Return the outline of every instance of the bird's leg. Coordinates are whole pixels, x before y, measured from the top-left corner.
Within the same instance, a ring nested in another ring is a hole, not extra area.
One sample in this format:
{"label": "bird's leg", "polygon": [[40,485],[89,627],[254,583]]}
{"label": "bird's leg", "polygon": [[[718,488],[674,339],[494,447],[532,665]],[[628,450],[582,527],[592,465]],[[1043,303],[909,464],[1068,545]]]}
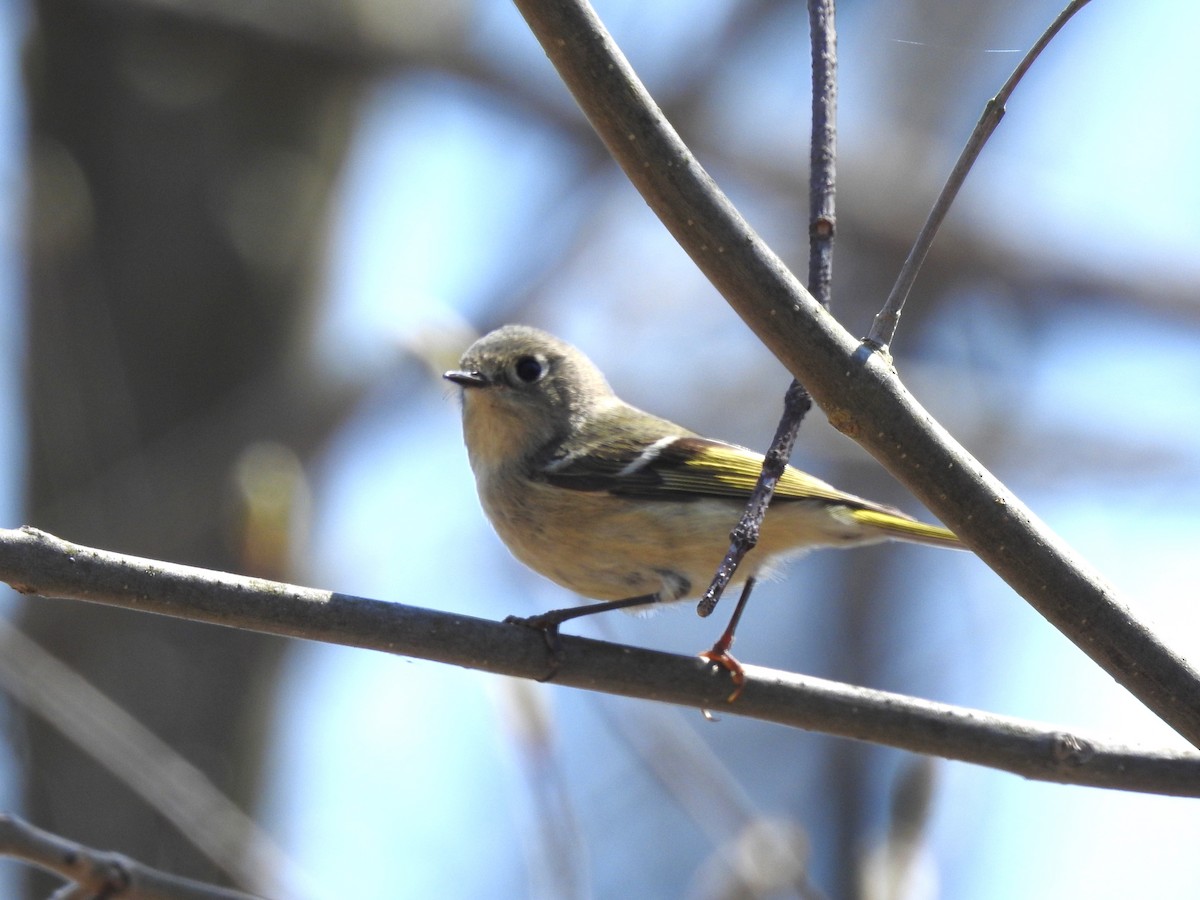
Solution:
{"label": "bird's leg", "polygon": [[590,604],[552,610],[530,617],[509,616],[504,621],[509,624],[519,624],[545,631],[556,631],[562,623],[577,618],[610,611],[648,605],[659,602],[659,594],[649,594],[612,601],[595,602]]}
{"label": "bird's leg", "polygon": [[742,666],[729,652],[734,640],[736,629],[756,581],[755,576],[750,576],[746,581],[728,625],[720,637],[709,650],[698,654],[702,658],[708,660],[727,670],[730,674],[735,688],[726,700],[730,703],[736,701],[743,691],[745,684],[745,674]]}
{"label": "bird's leg", "polygon": [[573,619],[610,611],[650,605],[661,601],[659,594],[651,594],[611,601],[598,602],[586,605],[552,610],[530,617],[507,616],[504,624],[519,624],[542,632],[551,657],[551,667],[546,675],[537,680],[544,682],[551,680],[557,672],[564,655],[559,629],[562,623]]}

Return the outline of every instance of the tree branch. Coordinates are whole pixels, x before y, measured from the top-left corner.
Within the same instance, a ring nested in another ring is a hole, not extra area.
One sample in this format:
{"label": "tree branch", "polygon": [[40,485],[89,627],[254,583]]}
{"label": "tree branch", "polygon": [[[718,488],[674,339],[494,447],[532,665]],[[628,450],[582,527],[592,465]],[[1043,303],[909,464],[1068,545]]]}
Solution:
{"label": "tree branch", "polygon": [[514,0],[540,43],[606,146],[668,230],[751,329],[809,391],[834,426],[861,444],[965,541],[998,574],[1048,620],[1142,702],[1194,744],[1200,746],[1200,676],[1118,600],[1110,586],[942,428],[905,389],[887,359],[856,341],[805,289],[734,208],[665,119],[590,7],[582,0]]}
{"label": "tree branch", "polygon": [[[700,708],[718,708],[733,714],[992,767],[1038,780],[1175,795],[1200,796],[1200,753],[1139,751],[1019,719],[748,665],[746,687],[737,704],[725,704],[730,685],[725,671],[693,658],[564,635],[565,656],[553,679],[562,685]],[[82,600],[191,620],[411,656],[511,676],[535,679],[547,675],[548,659],[543,635],[527,628],[404,605],[134,557],[72,544],[35,529],[0,530],[0,578],[22,593]]]}
{"label": "tree branch", "polygon": [[809,261],[807,287],[824,309],[830,309],[832,299],[833,267],[833,243],[836,231],[837,87],[837,50],[834,1],[830,0],[808,0],[812,81],[809,199]]}
{"label": "tree branch", "polygon": [[904,305],[922,264],[932,245],[935,236],[967,176],[988,140],[1005,114],[1007,101],[1024,75],[1044,49],[1077,11],[1090,0],[1072,0],[1026,54],[995,96],[990,99],[933,206],[901,269],[896,282],[882,308],[876,316],[866,342],[874,348],[886,352],[894,337]]}
{"label": "tree branch", "polygon": [[62,877],[75,886],[54,896],[87,898],[118,897],[128,900],[254,900],[253,895],[173,875],[144,865],[120,854],[95,850],[37,828],[14,816],[0,813],[0,855],[20,859]]}
{"label": "tree branch", "polygon": [[[808,0],[812,80],[812,107],[810,139],[809,253],[808,287],[824,308],[829,309],[832,294],[833,248],[835,228],[836,144],[836,32],[833,0]],[[699,616],[710,615],[748,552],[756,545],[768,507],[793,451],[803,419],[811,408],[811,398],[799,380],[794,378],[785,393],[783,413],[770,446],[765,454],[762,469],[741,518],[731,534],[731,544],[710,585],[696,605]],[[730,639],[736,623],[732,621],[726,634]]]}
{"label": "tree branch", "polygon": [[260,827],[198,769],[121,706],[6,620],[0,620],[0,688],[9,696],[45,720],[134,791],[236,883],[258,892],[271,893],[272,887],[294,895],[305,895],[306,876]]}

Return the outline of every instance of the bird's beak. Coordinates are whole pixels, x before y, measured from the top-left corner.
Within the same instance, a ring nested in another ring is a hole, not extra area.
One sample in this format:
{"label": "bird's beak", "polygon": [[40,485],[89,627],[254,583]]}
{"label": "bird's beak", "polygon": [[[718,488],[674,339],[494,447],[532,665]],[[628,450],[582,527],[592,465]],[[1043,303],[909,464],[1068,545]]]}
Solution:
{"label": "bird's beak", "polygon": [[475,371],[470,371],[452,370],[444,373],[443,377],[447,380],[454,382],[464,388],[472,388],[485,387],[490,383],[486,377],[480,373]]}

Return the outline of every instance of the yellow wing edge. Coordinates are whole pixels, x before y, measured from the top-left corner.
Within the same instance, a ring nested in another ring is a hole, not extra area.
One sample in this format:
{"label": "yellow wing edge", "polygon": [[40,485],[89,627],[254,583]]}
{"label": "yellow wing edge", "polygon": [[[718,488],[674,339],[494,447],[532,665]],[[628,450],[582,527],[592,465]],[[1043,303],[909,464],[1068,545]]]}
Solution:
{"label": "yellow wing edge", "polygon": [[848,514],[858,523],[875,528],[901,540],[952,548],[965,549],[955,534],[950,530],[943,527],[901,517],[885,512],[867,509],[854,509]]}
{"label": "yellow wing edge", "polygon": [[[756,485],[763,463],[763,455],[735,445],[705,440],[694,457],[684,465],[697,471],[697,481],[707,478],[726,486],[733,492],[748,495]],[[776,494],[781,499],[803,499],[860,502],[860,498],[841,492],[832,486],[789,465],[785,469],[777,485]]]}

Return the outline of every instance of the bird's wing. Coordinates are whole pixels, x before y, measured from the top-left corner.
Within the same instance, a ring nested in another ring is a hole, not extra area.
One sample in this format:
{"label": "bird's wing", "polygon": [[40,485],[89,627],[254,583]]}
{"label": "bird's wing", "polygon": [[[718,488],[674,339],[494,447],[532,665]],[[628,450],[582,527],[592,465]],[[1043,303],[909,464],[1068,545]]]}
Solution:
{"label": "bird's wing", "polygon": [[[687,500],[708,497],[748,498],[758,479],[763,460],[762,455],[742,447],[691,435],[670,435],[651,445],[613,440],[580,448],[574,452],[549,461],[542,469],[541,477],[550,484],[567,489],[589,491],[606,491],[617,495],[653,499]],[[876,506],[839,490],[788,465],[775,489],[778,500],[811,500],[842,504]]]}
{"label": "bird's wing", "polygon": [[[581,491],[604,491],[620,496],[661,500],[687,501],[705,498],[730,498],[744,503],[756,485],[763,462],[762,455],[741,447],[688,434],[668,436],[648,446],[643,442],[613,440],[611,433],[605,442],[577,448],[574,452],[554,458],[541,469],[540,477],[554,486]],[[836,508],[835,516],[891,538],[953,548],[962,548],[954,533],[942,527],[917,521],[902,511],[837,490],[830,485],[789,465],[781,476],[775,491],[776,502],[808,502]]]}

